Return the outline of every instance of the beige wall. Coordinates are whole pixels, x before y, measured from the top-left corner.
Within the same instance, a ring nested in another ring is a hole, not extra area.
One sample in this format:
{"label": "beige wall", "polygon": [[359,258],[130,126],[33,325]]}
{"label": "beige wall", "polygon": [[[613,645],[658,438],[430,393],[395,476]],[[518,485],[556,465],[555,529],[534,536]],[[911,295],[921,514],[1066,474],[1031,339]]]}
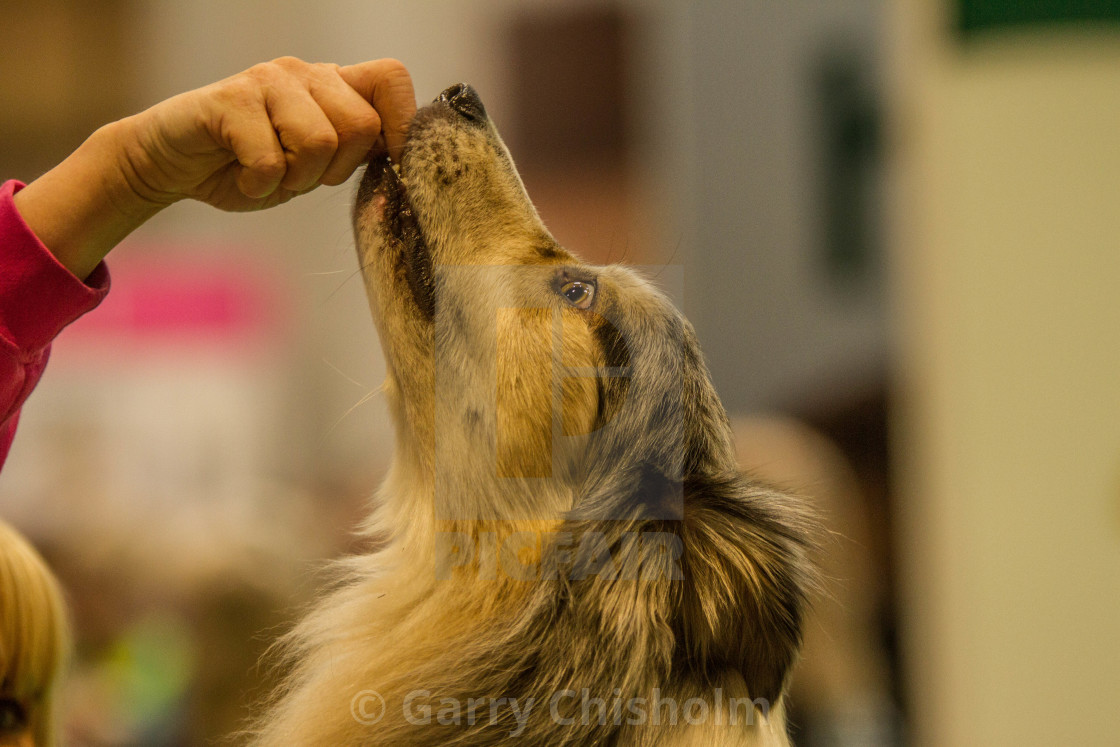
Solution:
{"label": "beige wall", "polygon": [[963,45],[949,36],[934,9],[949,4],[908,0],[896,4],[894,43],[894,146],[898,160],[892,269],[896,348],[897,438],[902,494],[900,510],[904,641],[917,745],[1115,745],[1120,723],[1120,347],[1120,31],[1071,31],[1000,36]]}

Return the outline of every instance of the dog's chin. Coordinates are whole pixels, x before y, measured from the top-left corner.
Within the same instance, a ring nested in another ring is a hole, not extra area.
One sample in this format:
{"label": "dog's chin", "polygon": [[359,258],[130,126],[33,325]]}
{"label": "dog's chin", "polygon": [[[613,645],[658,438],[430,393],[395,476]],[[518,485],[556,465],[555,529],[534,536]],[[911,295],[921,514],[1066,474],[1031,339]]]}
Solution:
{"label": "dog's chin", "polygon": [[364,211],[371,202],[382,230],[382,244],[380,251],[393,253],[393,261],[399,277],[403,276],[416,307],[424,319],[430,321],[434,318],[435,304],[432,257],[408,197],[408,188],[386,155],[376,155],[369,161],[357,195],[356,209]]}

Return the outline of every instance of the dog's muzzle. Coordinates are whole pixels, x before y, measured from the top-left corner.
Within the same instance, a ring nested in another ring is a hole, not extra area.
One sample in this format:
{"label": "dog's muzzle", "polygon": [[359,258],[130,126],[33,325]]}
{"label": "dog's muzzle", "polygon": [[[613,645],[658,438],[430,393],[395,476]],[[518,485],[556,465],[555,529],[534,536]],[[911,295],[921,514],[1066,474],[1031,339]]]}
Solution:
{"label": "dog's muzzle", "polygon": [[[435,300],[432,258],[410,201],[406,184],[408,155],[411,139],[406,145],[400,173],[383,153],[372,155],[358,190],[355,202],[355,211],[363,210],[375,197],[381,197],[380,221],[385,231],[386,242],[382,250],[394,251],[398,268],[402,270],[416,305],[424,317],[430,320],[434,318]],[[484,126],[488,120],[486,110],[478,93],[469,84],[459,83],[447,88],[427,107],[419,112],[413,123],[424,117],[437,116],[457,118],[471,126]]]}

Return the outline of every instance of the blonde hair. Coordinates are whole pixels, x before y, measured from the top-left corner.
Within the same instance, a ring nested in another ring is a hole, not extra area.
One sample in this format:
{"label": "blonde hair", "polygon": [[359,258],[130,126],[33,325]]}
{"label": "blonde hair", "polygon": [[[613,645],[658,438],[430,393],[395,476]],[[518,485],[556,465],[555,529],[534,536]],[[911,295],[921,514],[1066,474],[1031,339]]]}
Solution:
{"label": "blonde hair", "polygon": [[35,744],[43,747],[56,744],[55,690],[70,653],[69,620],[59,584],[40,555],[27,540],[11,527],[0,520],[0,696],[12,698],[27,707]]}

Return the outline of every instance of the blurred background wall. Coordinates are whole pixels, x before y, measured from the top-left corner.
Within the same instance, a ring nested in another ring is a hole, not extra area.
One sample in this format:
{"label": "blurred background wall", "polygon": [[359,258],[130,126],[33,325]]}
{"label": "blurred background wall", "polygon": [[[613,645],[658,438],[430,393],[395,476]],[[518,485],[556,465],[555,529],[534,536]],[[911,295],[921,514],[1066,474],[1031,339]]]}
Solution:
{"label": "blurred background wall", "polygon": [[[542,215],[561,243],[591,259],[647,265],[674,289],[696,328],[737,431],[743,467],[810,495],[833,532],[822,560],[832,583],[816,614],[792,699],[799,745],[1111,744],[1120,724],[1109,703],[1120,690],[1120,451],[1116,249],[1120,33],[1114,25],[1068,22],[968,31],[960,19],[968,0],[809,0],[762,2],[663,0],[277,1],[48,0],[3,4],[0,52],[0,176],[29,180],[67,154],[97,125],[281,54],[343,63],[394,55],[410,66],[421,102],[458,80],[474,83],[507,140]],[[0,513],[28,533],[54,562],[69,589],[81,638],[69,727],[74,744],[197,744],[232,731],[268,682],[256,659],[316,586],[315,563],[354,546],[351,534],[384,470],[392,436],[377,390],[384,370],[360,282],[349,227],[350,187],[323,189],[265,214],[232,216],[184,203],[158,216],[111,255],[114,289],[103,307],[62,334],[0,479]]]}
{"label": "blurred background wall", "polygon": [[[950,5],[911,1],[899,4],[892,20],[896,156],[896,242],[892,251],[898,477],[903,615],[914,731],[921,745],[1114,743],[1120,721],[1113,703],[1120,690],[1120,306],[1120,216],[1113,203],[1120,187],[1120,31],[1115,24],[1115,3],[1079,5],[1111,19],[1092,23],[1044,22],[960,34]],[[1078,4],[1052,4],[1066,14]]]}

